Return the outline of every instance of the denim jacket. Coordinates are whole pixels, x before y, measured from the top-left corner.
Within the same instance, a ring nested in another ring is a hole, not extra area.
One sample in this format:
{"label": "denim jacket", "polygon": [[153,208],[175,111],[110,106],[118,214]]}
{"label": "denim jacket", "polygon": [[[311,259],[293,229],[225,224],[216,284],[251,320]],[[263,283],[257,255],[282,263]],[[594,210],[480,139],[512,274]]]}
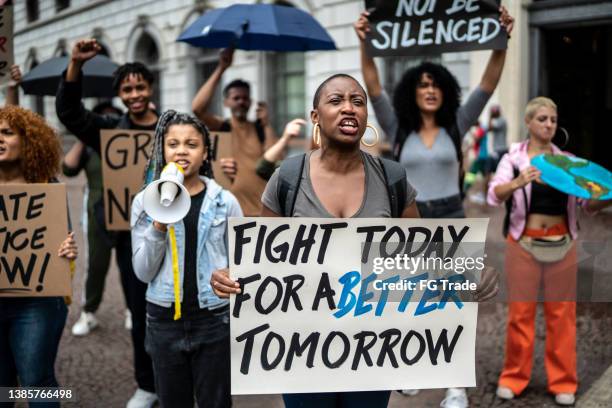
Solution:
{"label": "denim jacket", "polygon": [[[212,290],[210,283],[211,275],[214,270],[228,267],[227,228],[228,217],[239,217],[243,215],[236,198],[228,191],[223,189],[212,179],[201,177],[207,188],[200,212],[198,224],[198,236],[197,281],[199,306],[203,308],[214,309],[227,305],[228,300],[217,297]],[[160,232],[154,228],[152,219],[144,213],[142,190],[133,200],[131,217],[132,259],[135,274],[142,281],[148,284],[146,295],[147,301],[169,308],[174,301],[174,290],[171,247],[167,232]],[[182,220],[174,224],[178,254],[179,274],[182,302],[183,292],[185,237],[185,228]]]}

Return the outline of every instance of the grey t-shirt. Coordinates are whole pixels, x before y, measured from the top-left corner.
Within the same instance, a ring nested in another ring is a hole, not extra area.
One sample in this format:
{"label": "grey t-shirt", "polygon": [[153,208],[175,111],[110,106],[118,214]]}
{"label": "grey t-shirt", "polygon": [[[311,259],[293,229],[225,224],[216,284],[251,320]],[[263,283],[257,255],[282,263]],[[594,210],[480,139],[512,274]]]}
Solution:
{"label": "grey t-shirt", "polygon": [[[391,218],[391,207],[389,201],[384,173],[380,162],[369,154],[361,152],[365,170],[365,193],[360,209],[350,218]],[[333,218],[334,216],[329,213],[315,194],[310,178],[310,159],[312,152],[308,152],[306,156],[300,184],[294,207],[294,217],[310,217]],[[268,208],[278,214],[282,213],[277,194],[278,186],[278,168],[270,179],[262,196],[262,203]],[[416,195],[416,191],[407,181],[406,207],[413,203]]]}
{"label": "grey t-shirt", "polygon": [[[445,128],[441,128],[431,148],[426,147],[417,133],[413,131],[406,140],[400,153],[399,161],[406,168],[409,181],[413,184],[418,192],[417,201],[425,201],[448,197],[459,194],[459,168],[455,148],[450,136]],[[459,134],[464,136],[472,125],[476,124],[479,116],[491,95],[477,87],[462,106],[457,111],[456,117]],[[398,128],[398,120],[388,95],[384,92],[377,98],[372,98],[372,105],[379,123],[390,140],[391,146],[395,145]]]}

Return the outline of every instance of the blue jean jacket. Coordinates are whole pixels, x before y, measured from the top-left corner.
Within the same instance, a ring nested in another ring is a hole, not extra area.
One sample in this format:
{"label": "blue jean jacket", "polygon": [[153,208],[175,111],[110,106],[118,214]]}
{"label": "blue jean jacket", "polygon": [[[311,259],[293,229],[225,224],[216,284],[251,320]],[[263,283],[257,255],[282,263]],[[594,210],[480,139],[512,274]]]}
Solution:
{"label": "blue jean jacket", "polygon": [[[219,269],[228,267],[227,231],[227,217],[239,217],[243,215],[236,198],[228,191],[223,189],[212,179],[201,177],[207,187],[198,222],[197,265],[197,281],[199,306],[203,308],[214,309],[227,305],[229,300],[217,298],[212,289],[210,283],[212,272]],[[137,277],[148,285],[146,296],[147,301],[169,308],[174,301],[174,291],[171,247],[167,232],[160,232],[154,228],[152,219],[144,213],[142,190],[133,200],[131,217],[132,259],[134,270]],[[184,274],[185,228],[182,220],[174,224],[178,252],[179,272],[182,303]]]}

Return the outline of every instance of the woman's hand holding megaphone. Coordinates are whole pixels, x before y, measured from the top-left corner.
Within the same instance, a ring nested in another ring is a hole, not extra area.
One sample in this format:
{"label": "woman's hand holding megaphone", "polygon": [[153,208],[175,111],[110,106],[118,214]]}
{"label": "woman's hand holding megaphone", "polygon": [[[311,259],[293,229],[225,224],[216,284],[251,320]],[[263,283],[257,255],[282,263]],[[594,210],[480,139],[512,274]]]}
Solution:
{"label": "woman's hand holding megaphone", "polygon": [[156,230],[163,233],[167,232],[167,224],[162,223],[157,221],[153,221],[153,225]]}
{"label": "woman's hand holding megaphone", "polygon": [[221,298],[228,298],[230,294],[234,294],[241,293],[240,284],[229,277],[229,268],[223,268],[213,272],[211,278],[211,285],[215,294]]}

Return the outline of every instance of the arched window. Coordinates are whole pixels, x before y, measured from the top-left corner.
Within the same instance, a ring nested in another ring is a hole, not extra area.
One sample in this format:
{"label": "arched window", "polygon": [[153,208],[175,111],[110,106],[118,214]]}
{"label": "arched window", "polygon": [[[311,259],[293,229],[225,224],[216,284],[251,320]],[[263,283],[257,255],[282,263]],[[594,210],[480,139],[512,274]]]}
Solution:
{"label": "arched window", "polygon": [[141,62],[152,72],[154,77],[153,94],[152,101],[155,105],[158,111],[162,111],[160,102],[161,100],[160,90],[162,89],[160,82],[161,78],[160,55],[157,43],[151,35],[145,31],[143,31],[135,44],[134,61]]}
{"label": "arched window", "polygon": [[[270,53],[268,59],[269,72],[268,81],[269,86],[268,93],[268,103],[271,108],[271,118],[274,128],[280,136],[287,122],[297,117],[304,117],[306,110],[305,73],[305,53],[301,52],[277,52],[275,53]],[[287,1],[278,0],[273,3],[284,6],[294,6]]]}
{"label": "arched window", "polygon": [[[189,63],[187,70],[187,86],[189,99],[188,104],[189,108],[194,96],[217,67],[220,49],[206,49],[185,44],[187,60]],[[215,90],[215,93],[209,107],[209,112],[219,116],[223,116],[223,105],[222,86],[218,86]],[[196,8],[188,14],[182,25],[181,33],[202,15],[205,9]]]}
{"label": "arched window", "polygon": [[[32,110],[40,115],[44,117],[45,115],[45,111],[44,96],[32,95],[30,98],[30,105]],[[39,63],[34,55],[30,62],[29,71],[36,67]]]}

